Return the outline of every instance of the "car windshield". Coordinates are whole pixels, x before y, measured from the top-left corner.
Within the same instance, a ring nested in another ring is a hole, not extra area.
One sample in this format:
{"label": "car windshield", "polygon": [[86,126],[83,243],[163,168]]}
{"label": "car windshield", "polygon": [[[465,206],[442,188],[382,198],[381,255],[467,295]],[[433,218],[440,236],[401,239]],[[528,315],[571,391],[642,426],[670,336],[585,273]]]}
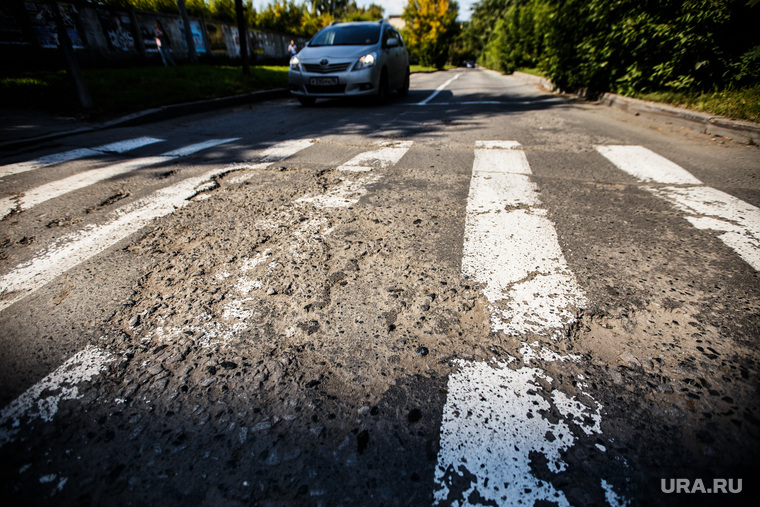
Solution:
{"label": "car windshield", "polygon": [[349,45],[370,45],[378,42],[380,34],[380,25],[368,24],[366,25],[339,25],[326,28],[317,34],[309,44],[310,47]]}

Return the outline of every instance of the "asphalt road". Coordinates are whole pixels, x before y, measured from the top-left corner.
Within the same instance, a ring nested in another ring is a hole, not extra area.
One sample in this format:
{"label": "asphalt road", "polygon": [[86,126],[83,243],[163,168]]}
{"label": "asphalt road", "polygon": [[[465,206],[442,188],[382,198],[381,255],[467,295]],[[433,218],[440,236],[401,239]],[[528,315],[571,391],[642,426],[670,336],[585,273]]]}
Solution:
{"label": "asphalt road", "polygon": [[760,156],[759,148],[714,138],[546,92],[513,78],[478,69],[413,75],[411,93],[382,106],[346,101],[321,101],[309,109],[287,99],[135,127],[74,136],[0,158],[0,489],[5,505],[741,505],[756,497],[760,463],[758,392],[760,317]]}

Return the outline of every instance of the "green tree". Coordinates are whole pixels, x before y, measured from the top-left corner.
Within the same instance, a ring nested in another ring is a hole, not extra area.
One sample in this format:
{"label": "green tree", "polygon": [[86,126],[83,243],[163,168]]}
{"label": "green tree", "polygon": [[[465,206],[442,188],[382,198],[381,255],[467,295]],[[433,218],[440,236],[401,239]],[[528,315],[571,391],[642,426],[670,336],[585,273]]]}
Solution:
{"label": "green tree", "polygon": [[376,4],[370,4],[367,8],[357,7],[356,2],[352,0],[347,6],[342,16],[343,21],[376,21],[384,18],[384,8]]}
{"label": "green tree", "polygon": [[439,68],[443,68],[449,58],[450,47],[458,32],[459,26],[456,20],[458,13],[458,4],[453,0],[409,0],[404,10],[402,17],[406,25],[404,31],[405,39],[412,55],[418,59],[421,64]]}
{"label": "green tree", "polygon": [[760,77],[760,33],[756,27],[760,6],[758,0],[480,0],[474,7],[470,22],[464,31],[460,45],[476,55],[482,65],[505,72],[524,66],[539,67],[560,88],[573,91],[585,88],[591,95],[606,91],[625,93],[660,91],[706,91],[715,87],[756,85]]}
{"label": "green tree", "polygon": [[[191,17],[200,17],[233,23],[236,23],[235,0],[185,0],[187,12]],[[178,10],[177,0],[89,0],[95,3],[116,7],[131,7],[143,11],[176,14]],[[255,20],[255,11],[252,0],[245,0],[243,4],[244,15],[249,24],[253,24]]]}

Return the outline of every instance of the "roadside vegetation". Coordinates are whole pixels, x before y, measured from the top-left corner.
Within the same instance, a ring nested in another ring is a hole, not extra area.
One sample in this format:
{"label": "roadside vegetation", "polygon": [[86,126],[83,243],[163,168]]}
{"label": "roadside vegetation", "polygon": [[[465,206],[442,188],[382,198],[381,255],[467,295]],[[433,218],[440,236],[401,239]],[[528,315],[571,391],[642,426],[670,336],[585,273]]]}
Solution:
{"label": "roadside vegetation", "polygon": [[535,69],[563,91],[581,92],[591,97],[607,92],[666,102],[745,120],[760,121],[760,33],[755,24],[760,15],[760,0],[479,0],[475,5],[471,19],[451,49],[450,59],[457,61],[473,59],[486,68],[508,73],[523,67]]}
{"label": "roadside vegetation", "polygon": [[[242,0],[243,16],[248,26],[272,30],[304,37],[311,37],[320,29],[336,20],[348,21],[369,20],[378,20],[383,18],[383,8],[375,3],[365,7],[358,7],[355,0],[311,0],[299,2],[292,0],[272,0],[264,7],[257,11],[250,0]],[[187,12],[191,16],[237,24],[235,0],[185,0]],[[131,7],[139,10],[177,14],[177,0],[97,0],[98,3],[112,6]]]}
{"label": "roadside vegetation", "polygon": [[[477,0],[469,22],[458,22],[458,3],[454,0],[407,0],[402,16],[405,26],[402,32],[418,73],[476,62],[481,66],[508,74],[518,69],[546,77],[562,91],[579,92],[591,98],[607,92],[671,104],[731,118],[760,122],[760,34],[755,21],[760,18],[760,0]],[[286,86],[286,68],[256,67],[250,76],[243,76],[238,67],[200,65],[173,69],[141,68],[127,70],[85,69],[85,79],[99,111],[114,113]],[[273,0],[257,12],[251,0],[243,0],[243,15],[249,26],[309,37],[333,21],[376,20],[389,14],[376,4],[358,8],[356,0]],[[72,89],[63,72],[30,72],[2,77],[0,104],[13,105],[28,103],[53,111],[71,106]],[[235,0],[185,0],[189,15],[236,23]],[[177,0],[90,0],[98,3],[158,12],[177,13]]]}
{"label": "roadside vegetation", "polygon": [[[161,106],[229,96],[264,90],[287,87],[287,66],[265,66],[251,67],[249,75],[244,75],[239,66],[185,65],[173,67],[160,67],[156,66],[112,69],[85,69],[83,73],[96,108],[88,114],[95,117],[102,116],[107,117]],[[75,93],[71,80],[64,70],[58,71],[27,71],[3,76],[0,80],[0,102],[3,107],[26,107],[45,110],[62,114],[77,114],[81,112],[73,99]]]}

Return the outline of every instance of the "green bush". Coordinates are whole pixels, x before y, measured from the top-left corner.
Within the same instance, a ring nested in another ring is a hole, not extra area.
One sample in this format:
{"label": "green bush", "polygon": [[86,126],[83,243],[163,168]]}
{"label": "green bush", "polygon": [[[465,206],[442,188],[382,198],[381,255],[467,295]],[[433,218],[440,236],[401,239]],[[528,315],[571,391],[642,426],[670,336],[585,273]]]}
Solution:
{"label": "green bush", "polygon": [[464,31],[461,45],[478,54],[478,62],[485,66],[508,73],[521,66],[537,67],[560,88],[570,91],[586,90],[592,95],[608,91],[626,94],[646,93],[659,91],[692,92],[757,85],[760,75],[760,32],[755,25],[760,16],[760,3],[756,0],[482,0],[475,5],[471,21]]}

